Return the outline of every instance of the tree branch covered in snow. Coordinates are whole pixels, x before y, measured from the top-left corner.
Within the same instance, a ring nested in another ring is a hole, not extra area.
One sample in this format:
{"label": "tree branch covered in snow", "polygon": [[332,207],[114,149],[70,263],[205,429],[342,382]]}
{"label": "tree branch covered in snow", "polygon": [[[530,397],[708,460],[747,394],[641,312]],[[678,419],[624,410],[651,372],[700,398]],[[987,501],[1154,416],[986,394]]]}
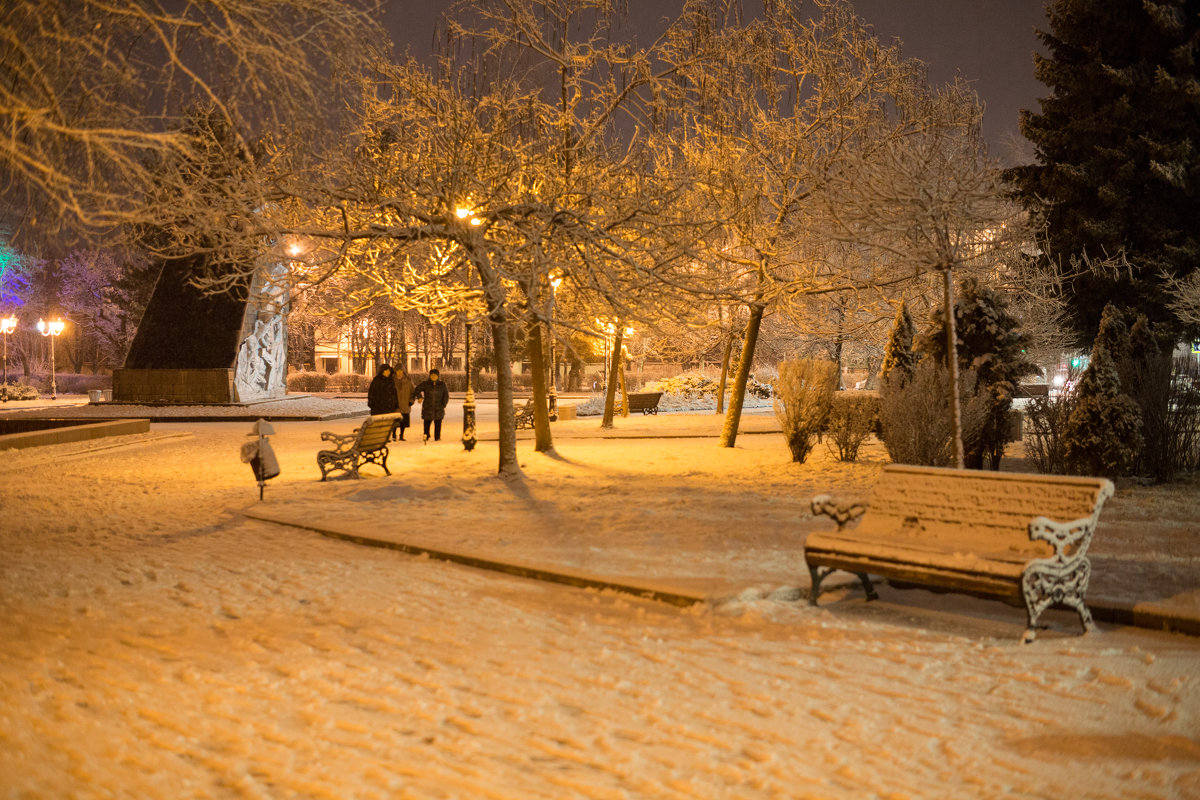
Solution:
{"label": "tree branch covered in snow", "polygon": [[[242,151],[259,136],[312,141],[331,133],[329,116],[339,106],[338,82],[383,40],[364,8],[344,0],[216,0],[170,3],[153,0],[81,0],[67,4],[11,0],[0,14],[0,124],[0,180],[14,231],[35,242],[65,235],[101,233],[154,216],[152,188],[161,185],[165,175],[154,164],[182,159],[207,144],[187,130],[188,109],[201,106],[233,132]],[[193,203],[176,211],[208,222],[205,204],[215,198],[194,187],[176,193],[180,201]]]}

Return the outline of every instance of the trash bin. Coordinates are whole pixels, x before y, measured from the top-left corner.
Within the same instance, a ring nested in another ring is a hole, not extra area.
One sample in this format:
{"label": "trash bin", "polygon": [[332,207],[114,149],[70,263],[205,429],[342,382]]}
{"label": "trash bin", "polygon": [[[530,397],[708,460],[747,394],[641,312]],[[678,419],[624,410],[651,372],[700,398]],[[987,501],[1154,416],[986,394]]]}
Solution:
{"label": "trash bin", "polygon": [[100,403],[103,397],[103,391],[98,389],[89,390],[88,394],[89,402],[92,403]]}
{"label": "trash bin", "polygon": [[266,481],[281,474],[277,458],[267,436],[275,434],[273,426],[264,419],[259,419],[249,435],[258,438],[244,443],[241,448],[241,461],[250,464],[260,489],[260,501],[263,496],[263,489]]}

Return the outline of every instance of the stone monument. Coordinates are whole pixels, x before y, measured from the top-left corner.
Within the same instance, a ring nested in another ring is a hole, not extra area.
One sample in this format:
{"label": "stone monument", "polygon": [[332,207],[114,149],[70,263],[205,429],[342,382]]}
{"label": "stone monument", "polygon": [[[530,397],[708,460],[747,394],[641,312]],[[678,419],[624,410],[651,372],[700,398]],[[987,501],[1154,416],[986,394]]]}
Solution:
{"label": "stone monument", "polygon": [[189,280],[199,263],[199,257],[166,261],[122,369],[113,370],[113,402],[146,404],[222,404],[254,402],[286,397],[287,345],[287,264],[264,264],[248,283],[214,295],[192,285]]}

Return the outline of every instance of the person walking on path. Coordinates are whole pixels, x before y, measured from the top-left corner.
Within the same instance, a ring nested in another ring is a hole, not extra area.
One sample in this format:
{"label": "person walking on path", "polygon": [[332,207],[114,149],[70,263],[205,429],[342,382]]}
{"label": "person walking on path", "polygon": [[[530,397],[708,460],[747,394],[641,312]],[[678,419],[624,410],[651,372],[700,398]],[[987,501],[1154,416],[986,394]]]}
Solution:
{"label": "person walking on path", "polygon": [[428,378],[416,386],[412,395],[413,401],[421,397],[424,438],[428,441],[432,422],[435,442],[440,440],[441,428],[449,398],[449,393],[446,384],[440,380],[440,372],[437,368],[430,370]]}
{"label": "person walking on path", "polygon": [[397,411],[401,414],[398,426],[393,431],[393,439],[405,440],[404,432],[410,425],[410,414],[415,387],[409,375],[401,365],[395,369],[394,382],[398,405]]}
{"label": "person walking on path", "polygon": [[382,414],[395,413],[398,408],[398,400],[395,383],[393,379],[393,369],[389,364],[384,363],[379,366],[376,376],[372,380],[368,388],[367,401],[371,416]]}

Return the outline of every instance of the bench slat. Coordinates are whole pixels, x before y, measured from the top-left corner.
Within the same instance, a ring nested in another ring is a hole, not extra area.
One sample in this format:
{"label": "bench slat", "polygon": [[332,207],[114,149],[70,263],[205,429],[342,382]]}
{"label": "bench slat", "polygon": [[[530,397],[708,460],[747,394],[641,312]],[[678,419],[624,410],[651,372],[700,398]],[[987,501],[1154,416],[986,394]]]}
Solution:
{"label": "bench slat", "polygon": [[808,563],[854,573],[867,573],[884,577],[897,582],[916,584],[926,588],[957,592],[999,599],[1019,605],[1022,597],[1020,585],[1021,568],[1017,568],[1012,574],[1005,574],[998,571],[978,571],[941,566],[931,563],[924,563],[856,556],[849,554],[830,553],[820,554]]}
{"label": "bench slat", "polygon": [[986,472],[897,465],[888,465],[873,493],[869,510],[856,530],[856,537],[865,538],[881,535],[892,541],[905,540],[959,542],[1004,542],[1016,552],[1033,552],[1042,556],[1052,555],[1053,549],[1043,543],[1031,543],[1028,538],[1028,524],[1035,516],[1044,516],[1063,522],[1090,515],[1106,482],[1101,479]]}

